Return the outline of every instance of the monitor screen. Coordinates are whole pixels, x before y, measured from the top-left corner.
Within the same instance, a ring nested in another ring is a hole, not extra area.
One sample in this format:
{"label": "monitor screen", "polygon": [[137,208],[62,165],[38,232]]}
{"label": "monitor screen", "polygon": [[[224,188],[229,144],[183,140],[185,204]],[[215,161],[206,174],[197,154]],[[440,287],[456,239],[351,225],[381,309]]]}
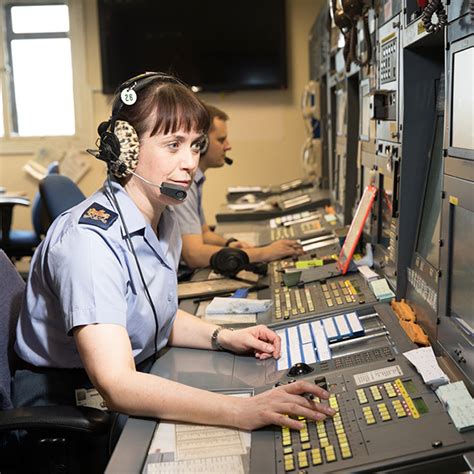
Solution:
{"label": "monitor screen", "polygon": [[393,213],[393,188],[394,184],[393,179],[389,176],[382,175],[382,182],[379,195],[380,202],[381,222],[381,228],[380,243],[383,247],[388,248],[390,244],[390,231]]}
{"label": "monitor screen", "polygon": [[439,249],[441,206],[442,176],[444,119],[442,115],[438,115],[436,118],[434,139],[433,144],[427,185],[426,186],[423,206],[416,251],[420,255],[434,267],[439,269]]}
{"label": "monitor screen", "polygon": [[452,96],[452,121],[451,146],[464,149],[474,150],[474,46],[457,52],[453,56],[453,70],[452,81],[453,85]]}
{"label": "monitor screen", "polygon": [[463,325],[467,324],[470,329],[471,335],[474,330],[474,263],[474,254],[472,250],[472,237],[474,234],[474,213],[458,205],[455,209],[453,218],[452,239],[451,283],[451,293],[450,300],[451,316],[462,319]]}
{"label": "monitor screen", "polygon": [[251,89],[278,89],[287,87],[286,48],[286,29],[285,0],[241,0],[237,2],[222,2],[218,0],[202,0],[195,2],[180,0],[166,2],[153,0],[98,0],[98,8],[102,66],[103,93],[112,93],[123,81],[146,71],[157,71],[175,74],[189,85],[208,91]]}

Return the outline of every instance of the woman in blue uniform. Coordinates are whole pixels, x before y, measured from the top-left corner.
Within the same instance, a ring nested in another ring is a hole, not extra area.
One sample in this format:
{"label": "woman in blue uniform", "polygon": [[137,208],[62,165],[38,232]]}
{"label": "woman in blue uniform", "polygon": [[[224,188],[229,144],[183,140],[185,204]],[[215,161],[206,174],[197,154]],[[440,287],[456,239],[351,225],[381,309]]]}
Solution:
{"label": "woman in blue uniform", "polygon": [[91,382],[100,393],[109,409],[126,414],[253,429],[272,423],[301,429],[301,422],[285,415],[300,415],[317,421],[335,413],[298,395],[307,392],[326,399],[328,394],[313,384],[300,382],[280,387],[249,399],[243,399],[203,391],[138,370],[166,345],[208,349],[224,349],[238,353],[253,352],[258,359],[280,356],[280,340],[274,332],[263,326],[231,331],[203,321],[178,309],[176,272],[181,250],[180,236],[173,209],[183,198],[197,168],[202,139],[210,124],[207,112],[195,95],[175,78],[157,73],[148,73],[123,83],[115,99],[110,120],[99,126],[100,142],[98,157],[108,163],[109,177],[103,187],[88,199],[61,215],[54,223],[33,257],[26,294],[17,329],[16,351],[22,361],[22,369],[16,373],[14,397],[16,405],[74,402],[74,389]]}

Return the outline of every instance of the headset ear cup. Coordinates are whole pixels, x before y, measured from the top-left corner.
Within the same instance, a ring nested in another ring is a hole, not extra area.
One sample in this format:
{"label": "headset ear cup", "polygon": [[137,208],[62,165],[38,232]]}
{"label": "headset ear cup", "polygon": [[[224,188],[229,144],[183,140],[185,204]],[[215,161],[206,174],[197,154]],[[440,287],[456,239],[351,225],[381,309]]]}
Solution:
{"label": "headset ear cup", "polygon": [[243,250],[231,248],[223,248],[212,255],[210,260],[211,268],[216,272],[228,277],[233,277],[247,266],[249,265],[249,259],[247,254]]}
{"label": "headset ear cup", "polygon": [[205,154],[207,151],[209,147],[209,139],[208,135],[205,135],[204,138],[200,153],[201,156]]}
{"label": "headset ear cup", "polygon": [[114,136],[118,145],[117,154],[117,158],[110,166],[110,170],[117,178],[123,178],[129,176],[136,168],[138,164],[139,148],[139,140],[138,135],[133,126],[127,122],[122,120],[117,120],[114,129]]}

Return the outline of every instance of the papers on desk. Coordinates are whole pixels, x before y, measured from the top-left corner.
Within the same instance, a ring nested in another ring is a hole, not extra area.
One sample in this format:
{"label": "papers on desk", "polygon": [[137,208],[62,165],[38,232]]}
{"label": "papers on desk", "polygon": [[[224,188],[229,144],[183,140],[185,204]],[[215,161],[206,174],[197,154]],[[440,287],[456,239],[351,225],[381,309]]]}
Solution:
{"label": "papers on desk", "polygon": [[261,192],[265,190],[260,186],[234,186],[232,187],[228,187],[227,192],[230,193],[244,193]]}
{"label": "papers on desk", "polygon": [[209,305],[212,301],[204,301],[200,302],[197,310],[195,315],[202,319],[218,325],[225,325],[246,324],[255,325],[257,321],[257,313],[245,314],[211,314],[207,315],[206,310]]}
{"label": "papers on desk", "polygon": [[434,353],[432,347],[424,347],[422,348],[416,349],[403,353],[403,354],[416,368],[422,377],[425,384],[430,385],[434,389],[441,385],[449,383],[449,379],[439,366]]}
{"label": "papers on desk", "polygon": [[228,209],[236,211],[249,211],[263,209],[266,207],[271,207],[271,205],[269,205],[264,201],[258,201],[254,203],[231,203],[227,204]]}
{"label": "papers on desk", "polygon": [[366,265],[361,265],[363,266],[358,266],[358,270],[368,284],[369,283],[379,279],[379,275],[375,272],[368,266]]}
{"label": "papers on desk", "polygon": [[396,296],[393,292],[389,287],[387,282],[385,278],[380,278],[382,279],[371,281],[370,280],[369,285],[372,290],[378,301],[383,302],[389,302]]}
{"label": "papers on desk", "polygon": [[[147,459],[142,474],[158,473],[163,474],[185,474],[194,473],[219,474],[223,473],[236,474],[246,474],[249,470],[249,460],[251,440],[251,434],[244,431],[219,427],[195,425],[182,423],[174,423],[160,422],[156,429],[149,449]],[[232,396],[249,396],[248,392],[234,395]]]}
{"label": "papers on desk", "polygon": [[459,381],[457,382],[443,385],[436,390],[436,394],[446,407],[450,416],[459,432],[470,430],[474,427],[474,400],[470,395],[463,381]]}
{"label": "papers on desk", "polygon": [[217,314],[247,314],[264,312],[271,308],[272,300],[268,299],[261,299],[261,300],[246,298],[215,297],[206,309],[206,315]]}

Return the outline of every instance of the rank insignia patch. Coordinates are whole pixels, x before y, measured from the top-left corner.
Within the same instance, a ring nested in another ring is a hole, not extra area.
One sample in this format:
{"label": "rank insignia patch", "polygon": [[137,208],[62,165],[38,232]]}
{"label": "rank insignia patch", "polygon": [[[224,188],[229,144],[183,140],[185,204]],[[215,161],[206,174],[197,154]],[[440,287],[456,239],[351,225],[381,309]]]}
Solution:
{"label": "rank insignia patch", "polygon": [[82,215],[79,221],[80,224],[85,224],[94,225],[99,227],[103,229],[107,229],[114,223],[118,216],[118,214],[110,210],[95,202],[94,202]]}

